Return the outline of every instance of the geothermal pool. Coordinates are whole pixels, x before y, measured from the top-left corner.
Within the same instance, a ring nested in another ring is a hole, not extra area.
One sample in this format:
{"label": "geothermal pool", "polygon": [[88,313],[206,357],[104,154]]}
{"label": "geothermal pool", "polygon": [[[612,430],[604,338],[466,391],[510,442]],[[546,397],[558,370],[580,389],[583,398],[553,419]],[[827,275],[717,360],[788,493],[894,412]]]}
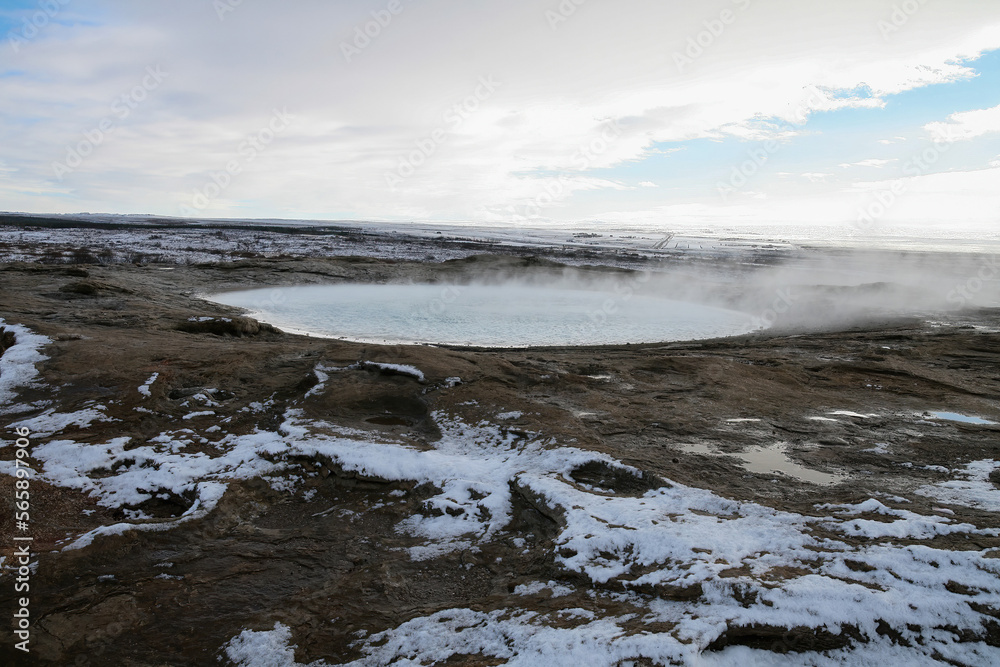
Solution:
{"label": "geothermal pool", "polygon": [[208,300],[248,310],[250,316],[290,332],[376,343],[429,343],[492,347],[516,347],[614,344],[702,339],[747,333],[754,328],[746,313],[652,296],[618,292],[521,285],[443,285],[437,284],[375,285],[343,284],[339,285],[287,287],[230,292],[209,296]]}

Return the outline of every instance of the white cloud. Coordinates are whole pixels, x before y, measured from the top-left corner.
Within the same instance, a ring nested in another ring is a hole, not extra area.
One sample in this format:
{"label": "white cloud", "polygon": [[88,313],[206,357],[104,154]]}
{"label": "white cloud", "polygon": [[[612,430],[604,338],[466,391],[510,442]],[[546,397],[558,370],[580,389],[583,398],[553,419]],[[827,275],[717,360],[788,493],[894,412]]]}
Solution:
{"label": "white cloud", "polygon": [[[1000,208],[1000,165],[996,167],[972,170],[943,172],[883,181],[862,182],[854,184],[853,189],[860,194],[862,205],[876,201],[880,194],[891,203],[883,217],[883,221],[895,223],[939,221],[956,225],[967,224],[992,226],[995,232]],[[890,199],[885,193],[894,191],[901,193]]]}
{"label": "white cloud", "polygon": [[641,228],[653,227],[667,221],[675,227],[705,225],[770,228],[774,225],[819,229],[830,238],[838,234],[852,235],[862,229],[857,226],[858,215],[874,203],[890,202],[877,217],[876,229],[917,230],[935,230],[939,233],[973,233],[999,238],[998,213],[1000,209],[1000,163],[994,168],[937,173],[896,179],[858,182],[835,190],[802,192],[796,189],[779,196],[758,191],[742,191],[730,197],[724,203],[721,199],[672,203],[652,208],[620,208],[603,212],[594,217],[620,225]]}
{"label": "white cloud", "polygon": [[641,187],[650,188],[654,188],[658,187],[658,185],[650,181],[642,181],[637,184]]}
{"label": "white cloud", "polygon": [[[754,3],[682,73],[672,57],[718,13],[697,3],[586,3],[553,31],[544,17],[547,6],[526,0],[501,3],[411,2],[348,64],[341,48],[384,2],[241,3],[220,22],[210,2],[183,0],[165,4],[104,0],[90,22],[70,26],[54,25],[16,54],[3,50],[0,71],[24,73],[0,79],[0,143],[11,168],[2,193],[6,208],[47,210],[173,213],[238,153],[241,142],[264,125],[274,108],[286,108],[299,120],[254,157],[205,211],[211,215],[471,219],[504,220],[513,208],[537,200],[556,178],[565,189],[540,215],[575,220],[603,210],[596,194],[587,198],[590,208],[577,207],[572,192],[614,193],[624,188],[613,171],[590,174],[677,149],[669,143],[692,139],[786,140],[809,130],[801,124],[812,111],[881,106],[888,94],[973,76],[964,59],[1000,45],[1000,12],[975,2],[931,3],[887,41],[875,25],[892,11],[891,0],[850,0],[824,5],[821,15],[795,0]],[[170,74],[62,183],[53,179],[52,165],[110,112],[113,101],[140,83],[145,66],[159,64]],[[495,91],[455,118],[455,107],[471,99],[484,75],[500,82]],[[393,191],[385,180],[407,160],[420,163]],[[618,120],[618,131],[608,133],[608,119]],[[716,170],[705,169],[708,188]],[[437,129],[445,133],[428,145]]]}
{"label": "white cloud", "polygon": [[865,167],[881,168],[882,167],[892,163],[898,161],[896,158],[888,159],[881,159],[871,158],[852,163],[842,163],[838,165],[842,168],[848,168],[856,166]]}
{"label": "white cloud", "polygon": [[802,173],[801,176],[812,183],[823,182],[825,181],[827,177],[832,175],[827,173],[813,172]]}
{"label": "white cloud", "polygon": [[1000,105],[991,108],[951,114],[945,122],[937,122],[926,124],[923,128],[933,135],[951,140],[968,140],[992,132],[1000,132]]}

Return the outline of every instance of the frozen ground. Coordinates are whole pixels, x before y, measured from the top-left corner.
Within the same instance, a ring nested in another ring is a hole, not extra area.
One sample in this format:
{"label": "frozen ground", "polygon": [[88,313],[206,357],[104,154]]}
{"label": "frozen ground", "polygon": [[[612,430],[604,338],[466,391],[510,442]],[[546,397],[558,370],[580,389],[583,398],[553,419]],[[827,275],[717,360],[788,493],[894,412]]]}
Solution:
{"label": "frozen ground", "polygon": [[595,262],[624,266],[640,266],[646,261],[682,254],[697,260],[757,251],[767,258],[795,248],[791,243],[754,234],[740,238],[695,231],[681,234],[648,231],[644,233],[615,232],[587,233],[567,229],[521,228],[496,228],[468,225],[409,225],[367,222],[320,223],[315,221],[275,220],[218,220],[201,222],[133,216],[0,216],[0,261],[18,261],[130,263],[139,262],[182,264],[229,261],[253,257],[332,257],[357,256],[440,261],[486,252],[520,255],[537,254],[551,256],[569,264]]}
{"label": "frozen ground", "polygon": [[752,227],[719,225],[714,226],[668,223],[662,225],[609,223],[601,221],[543,224],[529,220],[499,226],[458,221],[442,222],[329,221],[284,219],[213,219],[167,218],[155,216],[82,214],[74,215],[0,214],[0,217],[22,224],[89,224],[96,228],[127,227],[138,229],[169,225],[175,231],[180,228],[237,230],[251,228],[257,231],[275,228],[286,230],[324,230],[330,233],[359,233],[429,239],[444,237],[493,243],[540,247],[551,246],[629,250],[711,250],[765,248],[786,248],[803,245],[832,248],[870,248],[900,250],[995,252],[1000,246],[1000,232],[958,225],[905,227],[886,225],[863,228],[854,225],[756,224]]}
{"label": "frozen ground", "polygon": [[[713,665],[995,664],[1000,661],[1000,466],[996,454],[998,342],[995,311],[935,312],[932,321],[884,317],[901,292],[868,282],[783,287],[762,283],[753,303],[799,313],[864,302],[884,320],[863,320],[851,330],[800,331],[656,346],[475,351],[425,346],[387,346],[281,335],[197,297],[208,290],[268,285],[439,282],[435,295],[410,300],[433,308],[445,291],[494,272],[631,285],[638,274],[603,268],[572,272],[551,263],[505,255],[431,264],[401,259],[416,246],[382,241],[378,257],[323,260],[249,257],[232,264],[68,263],[5,265],[1,340],[0,401],[5,423],[31,431],[35,528],[39,664],[171,664],[298,665],[476,664]],[[698,289],[721,302],[747,291],[729,260],[721,260],[719,285],[706,278]],[[0,449],[0,489],[7,494],[17,458],[7,431]],[[69,230],[89,236],[91,250],[124,230]],[[642,261],[611,252],[601,262]],[[284,243],[304,236],[273,232]],[[344,254],[364,247],[349,239]],[[479,241],[458,252],[482,252]]]}
{"label": "frozen ground", "polygon": [[[996,664],[997,621],[988,610],[1000,608],[1000,563],[995,550],[933,546],[940,537],[996,537],[1000,532],[944,516],[891,507],[874,497],[854,504],[817,504],[810,513],[782,511],[665,479],[653,478],[606,455],[580,449],[537,432],[516,434],[488,421],[472,423],[441,411],[430,416],[442,435],[427,449],[346,429],[335,422],[309,417],[301,406],[317,399],[350,368],[316,365],[317,384],[288,405],[275,428],[237,434],[213,410],[193,411],[172,429],[138,441],[127,435],[106,440],[87,436],[92,425],[112,420],[105,405],[92,405],[72,414],[50,409],[10,425],[29,429],[39,442],[31,453],[38,470],[34,481],[83,491],[104,508],[124,510],[127,520],[64,539],[57,547],[65,552],[92,548],[95,540],[132,531],[164,531],[210,515],[233,482],[260,477],[284,493],[299,494],[319,472],[305,470],[295,462],[313,459],[360,478],[425,484],[434,490],[417,511],[394,527],[415,539],[408,558],[420,562],[454,552],[478,552],[509,535],[515,496],[528,499],[559,526],[553,540],[555,565],[567,584],[528,583],[496,610],[458,607],[435,612],[353,642],[361,657],[346,663],[319,661],[310,665],[424,665],[470,654],[512,665],[586,665],[663,664],[722,665]],[[297,666],[290,629],[279,621],[270,629],[244,630],[221,648],[231,662],[248,667]],[[1000,463],[983,459],[953,472],[957,479],[918,490],[947,504],[999,511],[1000,491],[986,480]],[[34,409],[8,398],[38,380],[34,365],[43,359],[49,340],[18,325],[0,322],[19,336],[3,357],[7,414],[27,413]],[[184,513],[165,521],[134,508],[156,497],[190,497],[194,501]],[[733,643],[733,628],[780,629],[767,645]],[[426,383],[425,373],[411,365],[387,362],[372,366]],[[567,605],[555,611],[537,611],[531,602],[542,592],[553,600],[566,597]],[[135,392],[147,401],[158,380],[154,373]],[[214,404],[210,391],[190,397],[190,406]],[[604,480],[582,481],[579,470],[600,469]],[[614,606],[627,612],[596,614],[593,604]],[[215,453],[210,456],[196,446],[211,442]],[[497,414],[498,419],[518,419],[521,412]],[[13,462],[3,461],[2,473],[13,474]],[[578,607],[580,596],[592,600],[587,609]],[[836,414],[867,418],[847,410]]]}

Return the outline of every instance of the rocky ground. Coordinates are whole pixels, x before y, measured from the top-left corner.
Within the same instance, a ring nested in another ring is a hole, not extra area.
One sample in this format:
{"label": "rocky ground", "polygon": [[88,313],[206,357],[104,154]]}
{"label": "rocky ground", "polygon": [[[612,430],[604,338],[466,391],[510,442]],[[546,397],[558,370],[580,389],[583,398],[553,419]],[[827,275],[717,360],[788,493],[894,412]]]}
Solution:
{"label": "rocky ground", "polygon": [[[16,388],[5,407],[0,498],[13,507],[16,424],[31,429],[32,640],[29,664],[121,665],[284,664],[306,663],[490,665],[521,659],[536,664],[623,664],[834,664],[882,659],[976,665],[1000,662],[1000,493],[997,489],[1000,426],[934,419],[931,411],[949,411],[1000,423],[1000,310],[977,308],[934,318],[881,316],[874,310],[844,325],[806,333],[789,325],[749,336],[691,343],[513,350],[371,345],[284,334],[196,296],[239,287],[331,282],[458,281],[493,275],[565,276],[563,266],[527,258],[473,256],[440,264],[371,258],[249,258],[238,262],[187,266],[11,263],[0,267],[0,314],[10,361],[31,332],[45,337],[35,379]],[[732,288],[715,296],[767,306],[773,292]],[[577,268],[583,278],[629,278],[625,269]],[[6,640],[0,650],[5,665],[26,659]],[[0,534],[17,535],[11,510],[0,516]],[[14,571],[0,580],[10,601]]]}

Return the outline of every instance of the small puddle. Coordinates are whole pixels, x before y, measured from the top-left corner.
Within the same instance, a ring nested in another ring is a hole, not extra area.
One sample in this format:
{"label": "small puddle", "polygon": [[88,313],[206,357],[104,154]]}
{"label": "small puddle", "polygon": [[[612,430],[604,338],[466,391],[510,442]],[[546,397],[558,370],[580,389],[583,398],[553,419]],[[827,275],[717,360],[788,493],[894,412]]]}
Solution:
{"label": "small puddle", "polygon": [[735,455],[745,462],[744,466],[748,471],[765,474],[777,472],[807,482],[819,485],[831,485],[841,481],[843,476],[825,473],[805,467],[791,460],[788,456],[784,444],[777,444],[766,447],[753,447]]}
{"label": "small puddle", "polygon": [[937,419],[980,425],[994,425],[998,423],[978,417],[969,416],[958,413],[942,411],[931,411],[930,414]]}
{"label": "small puddle", "polygon": [[712,455],[717,456],[723,454],[715,449],[705,444],[696,443],[694,444],[686,444],[681,446],[682,451],[693,454]]}
{"label": "small puddle", "polygon": [[841,475],[830,474],[805,467],[791,460],[788,456],[785,444],[780,443],[764,447],[752,447],[742,452],[730,454],[719,450],[713,446],[699,443],[681,445],[680,449],[686,453],[714,456],[732,456],[738,458],[742,461],[742,465],[747,471],[761,474],[780,473],[808,483],[819,485],[831,485],[840,482],[845,478]]}

